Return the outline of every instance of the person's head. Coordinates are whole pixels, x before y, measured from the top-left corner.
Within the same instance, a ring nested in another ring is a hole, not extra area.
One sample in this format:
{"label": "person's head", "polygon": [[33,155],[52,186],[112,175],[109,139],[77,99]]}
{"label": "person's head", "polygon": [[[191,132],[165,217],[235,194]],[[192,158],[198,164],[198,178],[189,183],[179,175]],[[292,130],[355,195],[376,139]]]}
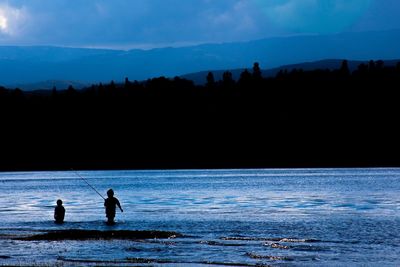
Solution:
{"label": "person's head", "polygon": [[60,199],[57,200],[57,205],[60,206],[62,205],[62,200]]}
{"label": "person's head", "polygon": [[110,188],[107,192],[107,196],[109,197],[113,197],[114,193],[115,192],[111,189]]}

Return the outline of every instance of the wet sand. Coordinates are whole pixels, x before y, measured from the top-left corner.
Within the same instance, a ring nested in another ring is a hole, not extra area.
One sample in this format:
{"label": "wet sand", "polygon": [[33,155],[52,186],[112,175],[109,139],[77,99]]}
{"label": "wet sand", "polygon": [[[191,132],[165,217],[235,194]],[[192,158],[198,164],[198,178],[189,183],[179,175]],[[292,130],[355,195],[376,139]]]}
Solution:
{"label": "wet sand", "polygon": [[16,238],[16,240],[27,241],[51,241],[74,240],[110,240],[114,239],[127,240],[150,239],[167,239],[179,237],[183,237],[183,235],[179,233],[175,232],[163,231],[133,231],[127,230],[109,231],[87,230],[83,230],[72,229],[68,230],[49,231],[45,233],[20,238]]}

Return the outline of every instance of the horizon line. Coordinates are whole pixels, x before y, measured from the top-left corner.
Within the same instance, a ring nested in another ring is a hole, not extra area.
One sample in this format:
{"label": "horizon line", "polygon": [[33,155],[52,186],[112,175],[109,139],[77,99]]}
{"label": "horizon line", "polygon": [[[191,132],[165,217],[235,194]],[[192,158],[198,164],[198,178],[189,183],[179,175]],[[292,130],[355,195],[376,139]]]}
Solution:
{"label": "horizon line", "polygon": [[306,37],[319,36],[324,37],[341,35],[348,34],[373,33],[384,32],[391,32],[400,31],[400,27],[399,29],[378,30],[360,31],[349,31],[332,33],[328,34],[310,33],[288,34],[289,35],[269,36],[261,38],[243,40],[217,41],[195,41],[162,43],[154,44],[149,43],[123,44],[97,44],[75,45],[51,44],[8,44],[0,45],[0,47],[22,47],[29,48],[27,47],[50,48],[56,48],[79,49],[99,50],[120,51],[124,51],[126,52],[136,50],[148,51],[160,49],[194,47],[206,45],[219,45],[237,43],[246,43],[272,39],[284,39],[296,37]]}

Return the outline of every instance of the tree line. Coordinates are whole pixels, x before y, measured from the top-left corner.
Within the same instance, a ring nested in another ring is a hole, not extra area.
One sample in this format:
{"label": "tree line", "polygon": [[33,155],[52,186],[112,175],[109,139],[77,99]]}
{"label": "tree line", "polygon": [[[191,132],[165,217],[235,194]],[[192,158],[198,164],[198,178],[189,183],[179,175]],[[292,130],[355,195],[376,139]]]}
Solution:
{"label": "tree line", "polygon": [[274,77],[264,77],[259,64],[255,63],[251,69],[243,71],[238,80],[233,80],[231,72],[226,71],[221,80],[216,80],[212,72],[205,76],[205,85],[195,85],[192,81],[176,77],[171,79],[160,77],[141,82],[125,79],[125,83],[96,84],[79,91],[70,86],[66,91],[57,89],[28,92],[17,89],[0,88],[0,111],[2,115],[2,130],[0,136],[3,144],[0,169],[55,169],[84,168],[89,169],[132,168],[224,168],[261,167],[400,166],[398,121],[400,113],[398,92],[400,88],[400,63],[395,66],[385,66],[384,61],[372,61],[361,65],[351,72],[345,59],[336,70],[322,69],[307,71],[300,69],[282,70]]}

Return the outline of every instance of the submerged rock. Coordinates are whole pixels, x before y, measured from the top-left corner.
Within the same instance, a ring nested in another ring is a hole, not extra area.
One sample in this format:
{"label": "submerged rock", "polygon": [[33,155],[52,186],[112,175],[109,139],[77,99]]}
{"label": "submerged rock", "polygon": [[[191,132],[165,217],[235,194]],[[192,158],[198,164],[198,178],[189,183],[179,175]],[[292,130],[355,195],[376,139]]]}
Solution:
{"label": "submerged rock", "polygon": [[48,240],[46,241],[69,240],[96,240],[103,239],[107,240],[116,239],[132,240],[145,239],[158,239],[156,238],[165,239],[174,238],[183,236],[182,234],[174,232],[162,231],[132,231],[128,230],[110,231],[86,230],[62,230],[58,231],[50,231],[46,233],[21,238],[17,238],[18,240],[29,241]]}
{"label": "submerged rock", "polygon": [[0,259],[9,259],[12,257],[4,255],[0,255]]}

